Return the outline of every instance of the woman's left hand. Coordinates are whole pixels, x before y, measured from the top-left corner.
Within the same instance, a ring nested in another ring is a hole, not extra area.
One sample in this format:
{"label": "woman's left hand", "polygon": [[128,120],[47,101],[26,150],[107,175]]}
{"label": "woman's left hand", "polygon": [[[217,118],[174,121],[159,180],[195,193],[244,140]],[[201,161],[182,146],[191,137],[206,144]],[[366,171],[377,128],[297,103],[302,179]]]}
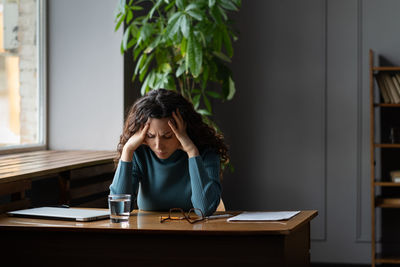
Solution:
{"label": "woman's left hand", "polygon": [[178,109],[177,108],[176,112],[172,112],[172,116],[175,121],[176,125],[175,126],[171,119],[167,122],[172,130],[180,143],[181,147],[181,149],[185,151],[188,155],[189,158],[194,157],[199,155],[199,152],[196,146],[192,141],[187,134],[186,130],[187,126],[186,122],[183,119]]}

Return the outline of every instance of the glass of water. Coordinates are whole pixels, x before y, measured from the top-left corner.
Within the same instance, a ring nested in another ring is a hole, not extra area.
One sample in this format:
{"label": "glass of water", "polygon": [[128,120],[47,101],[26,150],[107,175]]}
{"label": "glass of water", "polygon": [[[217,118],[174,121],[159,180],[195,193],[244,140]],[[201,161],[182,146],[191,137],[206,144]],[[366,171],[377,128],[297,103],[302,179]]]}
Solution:
{"label": "glass of water", "polygon": [[125,222],[129,220],[130,211],[131,203],[131,195],[127,194],[118,194],[114,195],[109,195],[108,197],[108,201],[110,212],[110,218],[112,223],[114,223]]}

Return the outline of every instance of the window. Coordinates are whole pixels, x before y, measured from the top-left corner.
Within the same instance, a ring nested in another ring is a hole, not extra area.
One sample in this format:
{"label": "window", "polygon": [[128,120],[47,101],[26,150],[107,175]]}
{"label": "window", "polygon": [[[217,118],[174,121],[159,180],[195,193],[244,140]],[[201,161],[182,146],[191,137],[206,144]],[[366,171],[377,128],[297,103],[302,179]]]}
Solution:
{"label": "window", "polygon": [[46,143],[45,129],[46,115],[45,48],[45,0],[1,0],[0,5],[0,152],[12,149],[23,149],[35,147],[45,147]]}

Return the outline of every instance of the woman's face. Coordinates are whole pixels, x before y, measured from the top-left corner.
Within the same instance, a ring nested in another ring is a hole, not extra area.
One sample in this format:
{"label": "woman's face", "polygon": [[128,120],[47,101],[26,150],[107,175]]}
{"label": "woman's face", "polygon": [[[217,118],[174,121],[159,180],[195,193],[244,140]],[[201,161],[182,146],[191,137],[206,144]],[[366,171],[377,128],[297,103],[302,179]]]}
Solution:
{"label": "woman's face", "polygon": [[163,159],[167,159],[179,148],[180,144],[178,140],[168,124],[168,121],[172,118],[160,118],[162,119],[151,118],[149,128],[146,135],[145,141],[152,151],[156,154],[158,158]]}

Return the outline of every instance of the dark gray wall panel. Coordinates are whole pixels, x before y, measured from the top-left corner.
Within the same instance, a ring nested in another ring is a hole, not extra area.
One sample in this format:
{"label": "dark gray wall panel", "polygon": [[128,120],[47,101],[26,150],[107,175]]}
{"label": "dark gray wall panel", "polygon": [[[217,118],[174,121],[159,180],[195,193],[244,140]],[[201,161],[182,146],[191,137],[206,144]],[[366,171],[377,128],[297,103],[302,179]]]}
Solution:
{"label": "dark gray wall panel", "polygon": [[217,112],[219,118],[224,118],[221,123],[231,147],[232,161],[236,169],[235,173],[226,175],[224,183],[224,197],[227,207],[234,209],[259,210],[276,210],[317,209],[320,215],[312,222],[312,239],[325,239],[325,139],[326,135],[325,104],[325,47],[325,1],[244,1],[238,19],[241,35],[236,47],[233,67],[236,81],[237,94],[233,102],[226,105]]}

